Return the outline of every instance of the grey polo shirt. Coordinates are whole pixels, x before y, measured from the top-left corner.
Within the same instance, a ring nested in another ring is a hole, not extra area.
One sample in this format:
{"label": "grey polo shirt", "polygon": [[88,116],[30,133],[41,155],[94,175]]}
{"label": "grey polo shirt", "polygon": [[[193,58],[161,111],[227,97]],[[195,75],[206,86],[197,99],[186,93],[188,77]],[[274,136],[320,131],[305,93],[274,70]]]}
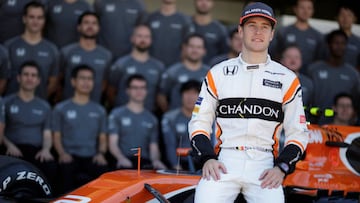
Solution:
{"label": "grey polo shirt", "polygon": [[53,111],[52,120],[52,127],[54,132],[60,132],[63,146],[66,152],[75,155],[83,157],[89,157],[94,156],[97,152],[98,136],[99,138],[100,133],[106,133],[106,113],[104,108],[100,105],[96,103],[91,101],[86,104],[82,105],[77,104],[72,101],[72,99],[68,99],[56,105]]}
{"label": "grey polo shirt", "polygon": [[16,78],[20,67],[23,63],[30,60],[35,61],[39,65],[41,72],[40,76],[41,78],[41,82],[36,91],[37,95],[42,98],[47,98],[47,86],[49,77],[58,75],[59,67],[59,53],[57,48],[54,44],[47,40],[43,39],[38,43],[33,45],[26,42],[21,36],[17,36],[5,42],[5,47],[7,47],[9,54],[9,58],[11,65],[10,77],[7,84],[6,95],[17,92],[19,87],[18,83]]}
{"label": "grey polo shirt", "polygon": [[100,24],[101,26],[100,31],[99,42],[105,47],[111,51],[115,59],[130,53],[132,44],[131,46],[130,38],[132,34],[134,28],[137,23],[142,22],[145,15],[145,6],[141,1],[137,0],[95,0],[94,4],[94,8],[96,12],[100,17]]}
{"label": "grey polo shirt", "polygon": [[116,105],[117,106],[126,104],[128,101],[128,96],[126,93],[126,82],[129,77],[134,74],[140,74],[144,76],[147,81],[147,95],[145,101],[145,107],[150,111],[154,110],[156,98],[158,91],[161,78],[161,75],[165,69],[163,64],[158,60],[154,58],[149,58],[146,62],[141,62],[134,59],[130,54],[119,59],[112,65],[109,76],[109,84],[117,88]]}
{"label": "grey polo shirt", "polygon": [[187,34],[192,30],[191,25],[191,21],[189,17],[179,12],[169,16],[165,16],[161,13],[159,11],[155,11],[148,16],[147,23],[151,27],[152,35],[152,40],[153,38],[151,49],[150,51],[151,55],[163,62],[167,68],[180,60],[181,46],[184,39]]}
{"label": "grey polo shirt", "polygon": [[79,40],[79,35],[77,29],[78,18],[84,11],[88,11],[93,10],[91,6],[87,1],[83,0],[77,0],[72,3],[68,3],[64,0],[50,0],[47,5],[47,26],[45,30],[47,38],[57,45],[60,48],[68,44],[73,43]]}
{"label": "grey polo shirt", "polygon": [[36,97],[30,101],[23,101],[17,94],[13,94],[4,98],[5,112],[5,136],[12,142],[16,144],[28,144],[37,147],[41,147],[43,143],[43,134],[44,130],[51,130],[51,109],[49,104],[44,100]]}
{"label": "grey polo shirt", "polygon": [[190,80],[196,80],[200,82],[202,82],[206,75],[209,69],[209,67],[208,66],[203,64],[199,70],[193,71],[185,67],[183,63],[177,63],[170,67],[163,73],[160,85],[160,92],[165,95],[167,96],[170,101],[169,104],[170,109],[173,109],[181,106],[181,100],[178,98],[181,98],[180,89],[181,85],[186,82]]}
{"label": "grey polo shirt", "polygon": [[113,134],[117,134],[119,137],[118,145],[124,155],[128,157],[132,157],[137,152],[131,149],[141,147],[141,156],[146,159],[150,159],[149,143],[158,143],[158,122],[155,116],[149,111],[145,109],[145,110],[139,113],[135,113],[131,111],[125,106],[121,106],[113,109],[109,116],[108,125],[108,131],[110,136]]}
{"label": "grey polo shirt", "polygon": [[105,79],[110,67],[112,60],[112,55],[110,51],[99,45],[96,46],[96,48],[90,51],[84,50],[78,43],[74,43],[61,48],[61,71],[64,75],[64,85],[63,98],[67,99],[73,96],[74,90],[71,84],[71,73],[74,68],[79,65],[87,65],[91,67],[95,71],[94,80],[94,87],[91,93],[91,99],[96,102],[100,103],[102,94],[102,84]]}

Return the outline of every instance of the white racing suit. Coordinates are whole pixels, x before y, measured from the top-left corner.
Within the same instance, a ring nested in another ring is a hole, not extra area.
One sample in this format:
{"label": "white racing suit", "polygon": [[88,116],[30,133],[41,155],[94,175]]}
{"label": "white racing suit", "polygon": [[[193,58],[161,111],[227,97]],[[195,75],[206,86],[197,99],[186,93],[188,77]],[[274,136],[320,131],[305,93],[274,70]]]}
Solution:
{"label": "white racing suit", "polygon": [[[306,120],[303,108],[300,83],[296,75],[285,67],[271,60],[269,56],[265,64],[248,64],[243,61],[241,55],[236,58],[227,60],[213,67],[208,73],[202,85],[200,94],[193,111],[193,115],[189,125],[190,140],[199,135],[205,135],[210,139],[214,120],[216,124],[216,130],[215,134],[218,139],[220,148],[218,160],[223,163],[227,169],[227,174],[222,174],[219,181],[201,179],[196,189],[195,202],[201,203],[206,202],[233,202],[238,193],[242,192],[248,203],[257,203],[270,202],[279,203],[284,202],[284,198],[282,188],[272,189],[261,189],[259,180],[260,174],[266,169],[274,167],[275,150],[278,146],[278,138],[283,128],[285,132],[285,145],[296,145],[302,153],[306,147],[308,139]],[[293,162],[297,161],[300,157],[294,157]]]}

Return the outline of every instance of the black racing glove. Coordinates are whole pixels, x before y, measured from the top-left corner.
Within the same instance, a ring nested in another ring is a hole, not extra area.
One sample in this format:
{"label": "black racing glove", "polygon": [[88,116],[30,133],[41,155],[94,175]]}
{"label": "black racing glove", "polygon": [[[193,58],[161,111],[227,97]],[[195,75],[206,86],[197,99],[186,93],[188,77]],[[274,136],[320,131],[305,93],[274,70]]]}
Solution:
{"label": "black racing glove", "polygon": [[278,166],[285,174],[286,175],[293,173],[295,169],[296,163],[301,159],[302,155],[301,149],[297,146],[293,144],[288,144],[290,145],[287,145],[276,159],[275,162],[275,166]]}
{"label": "black racing glove", "polygon": [[202,134],[197,134],[199,135],[195,135],[191,140],[191,146],[192,148],[191,155],[196,166],[201,168],[207,160],[212,159],[217,159],[217,156],[214,151],[214,148],[211,143],[207,136]]}

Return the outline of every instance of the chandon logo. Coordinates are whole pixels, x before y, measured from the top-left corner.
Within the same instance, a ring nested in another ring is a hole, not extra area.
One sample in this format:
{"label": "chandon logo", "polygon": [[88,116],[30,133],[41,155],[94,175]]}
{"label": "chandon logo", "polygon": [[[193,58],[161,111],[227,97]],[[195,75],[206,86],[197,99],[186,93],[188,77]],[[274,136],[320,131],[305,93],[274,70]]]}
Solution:
{"label": "chandon logo", "polygon": [[220,101],[217,111],[218,113],[218,117],[225,118],[257,118],[265,120],[273,121],[282,122],[284,117],[282,109],[282,104],[280,103],[264,99],[246,98],[229,98],[221,100]]}

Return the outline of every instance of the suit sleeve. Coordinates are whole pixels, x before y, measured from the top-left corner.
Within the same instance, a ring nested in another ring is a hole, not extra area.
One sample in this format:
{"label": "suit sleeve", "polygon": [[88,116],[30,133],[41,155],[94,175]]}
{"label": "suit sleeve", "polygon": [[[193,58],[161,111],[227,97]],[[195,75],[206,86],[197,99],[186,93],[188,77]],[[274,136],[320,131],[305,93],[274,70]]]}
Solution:
{"label": "suit sleeve", "polygon": [[215,159],[218,157],[215,153],[214,148],[211,143],[210,138],[212,132],[212,128],[215,117],[215,114],[218,103],[216,86],[213,78],[213,74],[209,71],[207,75],[202,84],[201,90],[198,98],[194,107],[192,118],[189,123],[189,137],[191,141],[192,153],[193,159],[196,165],[202,167],[207,160],[211,159]]}
{"label": "suit sleeve", "polygon": [[202,84],[201,90],[198,98],[196,102],[193,110],[192,117],[189,123],[189,135],[190,140],[195,136],[199,134],[206,135],[210,140],[210,135],[212,132],[212,128],[215,117],[215,114],[218,103],[218,97],[215,82],[213,76],[213,72],[209,71]]}
{"label": "suit sleeve", "polygon": [[285,146],[283,150],[280,154],[275,161],[275,164],[278,164],[282,162],[286,163],[290,169],[288,173],[294,172],[296,162],[299,161],[306,148],[308,141],[308,132],[306,124],[306,119],[303,107],[302,98],[301,86],[298,78],[295,78],[286,92],[283,99],[284,117]]}

